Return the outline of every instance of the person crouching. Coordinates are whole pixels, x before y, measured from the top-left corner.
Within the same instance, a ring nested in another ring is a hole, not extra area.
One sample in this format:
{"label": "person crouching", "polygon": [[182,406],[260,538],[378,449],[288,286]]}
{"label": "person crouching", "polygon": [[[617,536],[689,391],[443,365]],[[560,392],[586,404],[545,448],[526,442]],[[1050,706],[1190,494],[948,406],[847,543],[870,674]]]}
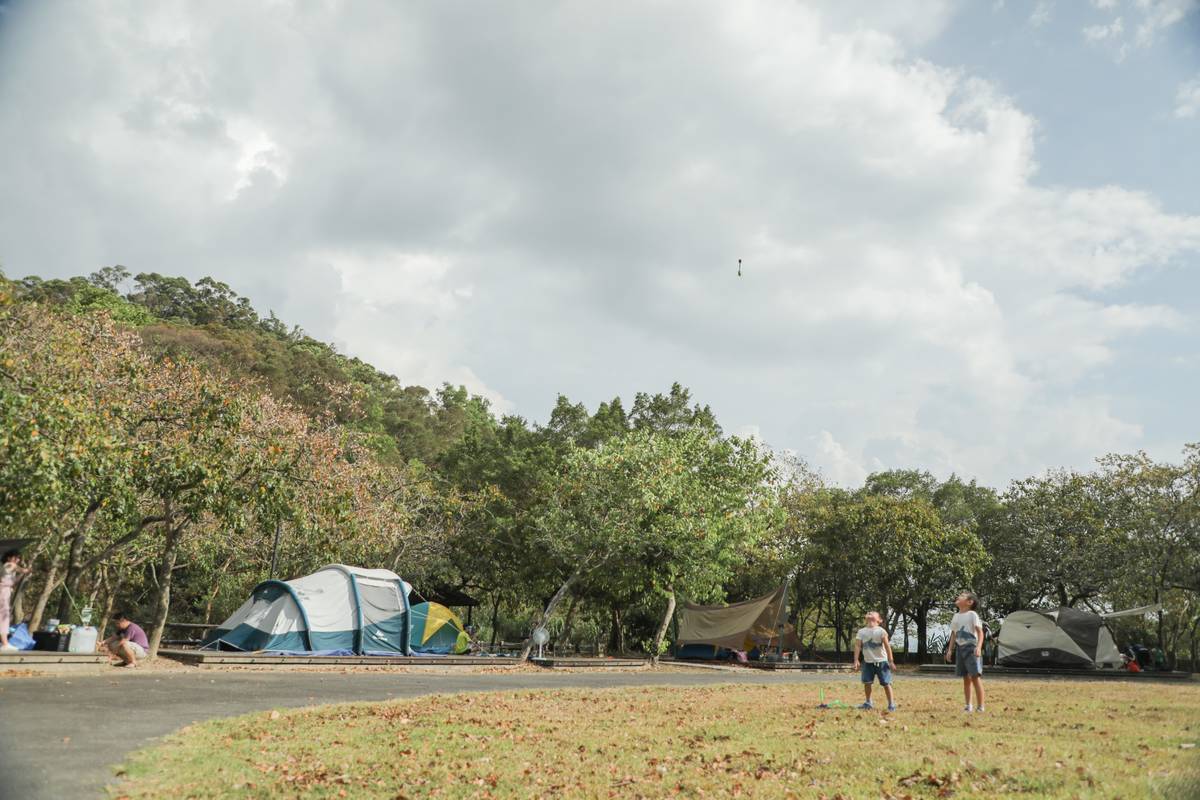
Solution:
{"label": "person crouching", "polygon": [[892,678],[894,666],[894,656],[887,631],[882,627],[882,615],[876,611],[871,611],[864,615],[865,626],[858,631],[854,646],[854,669],[859,669],[861,655],[861,678],[864,690],[865,700],[858,708],[866,710],[873,709],[872,694],[874,681],[877,677],[885,691],[888,703],[887,710],[893,713],[896,709],[892,685]]}
{"label": "person crouching", "polygon": [[118,631],[100,644],[100,651],[110,653],[110,662],[116,666],[136,667],[138,659],[146,657],[149,646],[147,636],[142,628],[130,620],[126,613],[118,612],[111,617]]}

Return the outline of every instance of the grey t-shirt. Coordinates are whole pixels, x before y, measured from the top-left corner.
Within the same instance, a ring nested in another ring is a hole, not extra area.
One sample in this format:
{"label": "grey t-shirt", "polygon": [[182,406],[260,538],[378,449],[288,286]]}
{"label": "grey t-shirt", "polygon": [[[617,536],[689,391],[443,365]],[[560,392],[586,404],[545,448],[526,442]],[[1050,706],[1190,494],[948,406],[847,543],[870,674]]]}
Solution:
{"label": "grey t-shirt", "polygon": [[885,630],[880,626],[860,628],[856,637],[862,644],[862,661],[869,663],[882,663],[888,661],[884,643]]}

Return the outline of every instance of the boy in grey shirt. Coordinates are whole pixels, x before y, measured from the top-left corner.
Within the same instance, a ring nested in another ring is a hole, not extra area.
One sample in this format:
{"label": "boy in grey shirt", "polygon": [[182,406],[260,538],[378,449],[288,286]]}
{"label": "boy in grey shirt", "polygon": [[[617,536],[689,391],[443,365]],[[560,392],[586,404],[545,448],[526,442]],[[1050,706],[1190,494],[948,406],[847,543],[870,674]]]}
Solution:
{"label": "boy in grey shirt", "polygon": [[864,688],[865,702],[857,708],[868,710],[873,708],[871,699],[874,680],[876,676],[884,688],[888,702],[887,710],[893,713],[896,709],[892,686],[892,674],[894,667],[894,657],[887,632],[882,626],[882,615],[876,611],[869,611],[864,618],[865,626],[857,632],[854,648],[854,669],[859,669],[861,655],[861,678]]}

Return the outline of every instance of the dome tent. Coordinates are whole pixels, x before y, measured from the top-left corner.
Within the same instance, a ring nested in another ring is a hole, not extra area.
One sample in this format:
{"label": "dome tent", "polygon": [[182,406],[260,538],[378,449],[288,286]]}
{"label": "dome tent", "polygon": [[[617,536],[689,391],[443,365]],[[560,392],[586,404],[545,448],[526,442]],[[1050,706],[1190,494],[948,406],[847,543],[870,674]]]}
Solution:
{"label": "dome tent", "polygon": [[246,602],[206,638],[203,648],[251,651],[267,650],[285,653],[355,655],[408,655],[411,618],[409,599],[411,587],[391,571],[332,564],[309,575],[287,581],[269,580],[257,585]]}
{"label": "dome tent", "polygon": [[1053,611],[1018,611],[1007,616],[1002,623],[998,638],[997,663],[1002,666],[1032,666],[1069,667],[1086,669],[1120,667],[1121,661],[1120,655],[1104,617],[1074,608],[1061,607]]}
{"label": "dome tent", "polygon": [[450,608],[435,602],[420,602],[412,605],[409,643],[412,651],[420,653],[439,654],[461,654],[468,651],[470,644],[470,639],[460,619]]}

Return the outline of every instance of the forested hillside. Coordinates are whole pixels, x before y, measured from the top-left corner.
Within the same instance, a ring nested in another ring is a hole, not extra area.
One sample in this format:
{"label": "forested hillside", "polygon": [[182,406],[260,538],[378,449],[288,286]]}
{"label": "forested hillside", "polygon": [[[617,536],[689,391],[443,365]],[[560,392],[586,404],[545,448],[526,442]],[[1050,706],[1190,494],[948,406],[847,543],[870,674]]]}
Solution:
{"label": "forested hillside", "polygon": [[722,431],[711,410],[678,385],[587,408],[558,395],[544,425],[495,413],[461,387],[414,387],[266,315],[219,281],[188,280],[112,267],[73,280],[7,279],[0,281],[0,538],[32,538],[25,551],[35,570],[15,598],[18,617],[74,619],[81,606],[128,607],[153,626],[152,645],[161,639],[164,621],[219,622],[271,573],[290,578],[334,561],[394,569],[425,594],[458,588],[480,598],[479,638],[522,638],[543,615],[559,642],[606,643],[611,650],[663,651],[670,638],[669,615],[677,599],[741,599],[791,579],[791,615],[806,646],[846,648],[861,610],[879,606],[914,651],[926,649],[929,623],[942,619],[956,590],[974,586],[992,618],[1028,606],[1079,605],[1101,610],[1163,601],[1162,615],[1121,620],[1119,633],[1195,661],[1200,631],[1200,446],[1188,446],[1177,463],[1157,463],[1143,454],[1106,455],[1092,472],[1052,471],[997,490],[952,476],[944,481],[914,469],[877,473],[857,489],[829,486],[805,467]]}

